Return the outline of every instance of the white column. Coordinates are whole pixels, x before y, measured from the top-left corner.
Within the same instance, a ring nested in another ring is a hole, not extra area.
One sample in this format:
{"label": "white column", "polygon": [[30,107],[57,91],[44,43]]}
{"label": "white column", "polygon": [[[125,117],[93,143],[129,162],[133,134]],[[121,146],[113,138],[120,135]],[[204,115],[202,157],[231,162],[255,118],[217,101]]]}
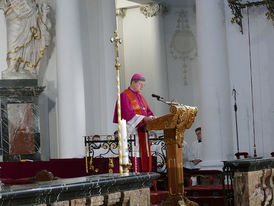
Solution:
{"label": "white column", "polygon": [[0,12],[0,44],[0,73],[6,69],[7,69],[6,56],[7,58],[7,41],[6,26],[6,22],[5,18],[4,13],[1,9]]}
{"label": "white column", "polygon": [[116,124],[112,123],[116,98],[116,71],[114,66],[115,64],[115,46],[110,42],[110,38],[114,35],[114,31],[116,27],[115,1],[103,0],[85,0],[83,4],[81,4],[82,27],[84,43],[83,47],[85,52],[83,53],[85,68],[85,75],[84,75],[86,91],[85,90],[86,106],[86,124],[87,134],[113,134],[114,131],[118,129]]}
{"label": "white column", "polygon": [[77,0],[58,0],[56,3],[56,37],[57,59],[58,105],[58,127],[59,149],[59,158],[66,158],[79,157],[84,155],[84,143],[83,136],[86,135],[85,122],[85,101],[84,92],[83,69],[81,46],[80,26],[79,1]]}
{"label": "white column", "polygon": [[232,147],[232,128],[231,115],[232,111],[231,98],[231,90],[229,76],[227,54],[227,45],[226,40],[224,4],[224,0],[196,0],[196,9],[198,58],[201,100],[200,109],[203,143],[203,162],[202,166],[206,169],[210,169],[217,168],[221,169],[222,165],[221,161],[224,160],[231,159],[233,150]]}

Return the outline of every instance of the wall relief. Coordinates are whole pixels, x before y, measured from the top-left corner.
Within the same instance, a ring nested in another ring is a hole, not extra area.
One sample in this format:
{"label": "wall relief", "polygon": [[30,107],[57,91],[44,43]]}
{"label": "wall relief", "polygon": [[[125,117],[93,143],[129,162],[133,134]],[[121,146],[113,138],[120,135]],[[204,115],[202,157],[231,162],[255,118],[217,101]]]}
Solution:
{"label": "wall relief", "polygon": [[184,78],[184,85],[188,85],[188,79],[187,74],[190,61],[194,59],[197,55],[196,39],[191,30],[190,27],[187,17],[186,12],[182,10],[179,15],[177,22],[176,30],[175,31],[172,38],[170,46],[171,55],[176,59],[180,59],[183,63],[182,70],[183,68]]}
{"label": "wall relief", "polygon": [[3,11],[6,19],[7,35],[7,62],[8,68],[2,72],[2,79],[37,79],[39,72],[40,62],[44,55],[50,43],[51,37],[49,31],[51,27],[51,22],[47,16],[50,11],[50,7],[46,2],[33,0],[0,0],[0,7]]}

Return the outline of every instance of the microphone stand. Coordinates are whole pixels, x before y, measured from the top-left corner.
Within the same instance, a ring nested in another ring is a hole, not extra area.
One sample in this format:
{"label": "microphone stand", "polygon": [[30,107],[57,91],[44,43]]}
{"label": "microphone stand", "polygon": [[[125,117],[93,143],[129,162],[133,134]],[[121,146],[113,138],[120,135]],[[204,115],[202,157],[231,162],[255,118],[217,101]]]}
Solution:
{"label": "microphone stand", "polygon": [[237,111],[236,96],[237,94],[236,89],[233,88],[232,93],[232,94],[234,97],[234,103],[235,101],[234,105],[235,119],[236,131],[237,145],[237,153],[239,153],[239,143],[238,130],[237,115]]}
{"label": "microphone stand", "polygon": [[158,101],[162,102],[169,105],[181,105],[179,103],[170,101],[166,101],[164,98],[159,96],[160,97],[156,97]]}

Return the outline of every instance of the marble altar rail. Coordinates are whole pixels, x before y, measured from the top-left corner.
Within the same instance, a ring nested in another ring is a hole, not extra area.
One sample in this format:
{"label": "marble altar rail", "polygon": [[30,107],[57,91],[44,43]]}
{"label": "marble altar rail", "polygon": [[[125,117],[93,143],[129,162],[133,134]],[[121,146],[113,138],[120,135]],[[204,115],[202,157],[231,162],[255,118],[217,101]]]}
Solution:
{"label": "marble altar rail", "polygon": [[226,205],[250,206],[254,206],[263,205],[268,206],[274,205],[274,198],[273,194],[274,186],[274,157],[270,158],[244,159],[240,160],[228,161],[224,161],[224,179],[224,183],[227,185],[224,188],[224,197]]}
{"label": "marble altar rail", "polygon": [[[131,173],[127,176],[120,176],[120,174],[106,174],[74,178],[62,179],[45,182],[38,182],[34,184],[10,186],[2,186],[0,194],[0,205],[37,205],[42,204],[44,205],[53,203],[56,204],[59,202],[65,201],[64,205],[76,205],[73,202],[82,200],[82,202],[89,201],[90,204],[93,201],[98,201],[97,205],[103,205],[105,201],[110,201],[111,198],[117,199],[114,201],[121,201],[122,195],[124,199],[127,196],[128,201],[136,195],[131,194],[136,192],[140,195],[142,193],[148,193],[145,200],[140,199],[141,196],[134,197],[140,200],[134,200],[137,201],[144,201],[148,203],[143,205],[149,205],[149,188],[151,185],[152,180],[158,178],[160,174],[154,173]],[[119,194],[121,191],[123,195]]]}

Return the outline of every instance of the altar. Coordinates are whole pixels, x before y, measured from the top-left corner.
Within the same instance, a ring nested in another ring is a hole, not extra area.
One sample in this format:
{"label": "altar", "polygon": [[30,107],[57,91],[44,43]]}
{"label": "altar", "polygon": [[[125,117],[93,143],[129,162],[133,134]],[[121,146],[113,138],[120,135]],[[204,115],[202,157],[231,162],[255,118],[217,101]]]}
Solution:
{"label": "altar", "polygon": [[273,205],[273,179],[274,157],[270,158],[254,158],[228,161],[224,161],[224,166],[223,170],[225,187],[224,188],[224,192],[225,202],[229,203],[228,205],[246,205],[254,206],[261,205]]}
{"label": "altar", "polygon": [[81,205],[112,205],[116,204],[123,205],[139,205],[150,206],[150,191],[151,181],[159,177],[159,174],[155,173],[131,173],[126,176],[120,176],[120,174],[106,174],[89,176],[74,178],[60,179],[44,182],[39,182],[32,184],[9,186],[1,186],[1,192],[0,205],[38,205],[45,206],[49,204],[54,205],[70,206]]}

